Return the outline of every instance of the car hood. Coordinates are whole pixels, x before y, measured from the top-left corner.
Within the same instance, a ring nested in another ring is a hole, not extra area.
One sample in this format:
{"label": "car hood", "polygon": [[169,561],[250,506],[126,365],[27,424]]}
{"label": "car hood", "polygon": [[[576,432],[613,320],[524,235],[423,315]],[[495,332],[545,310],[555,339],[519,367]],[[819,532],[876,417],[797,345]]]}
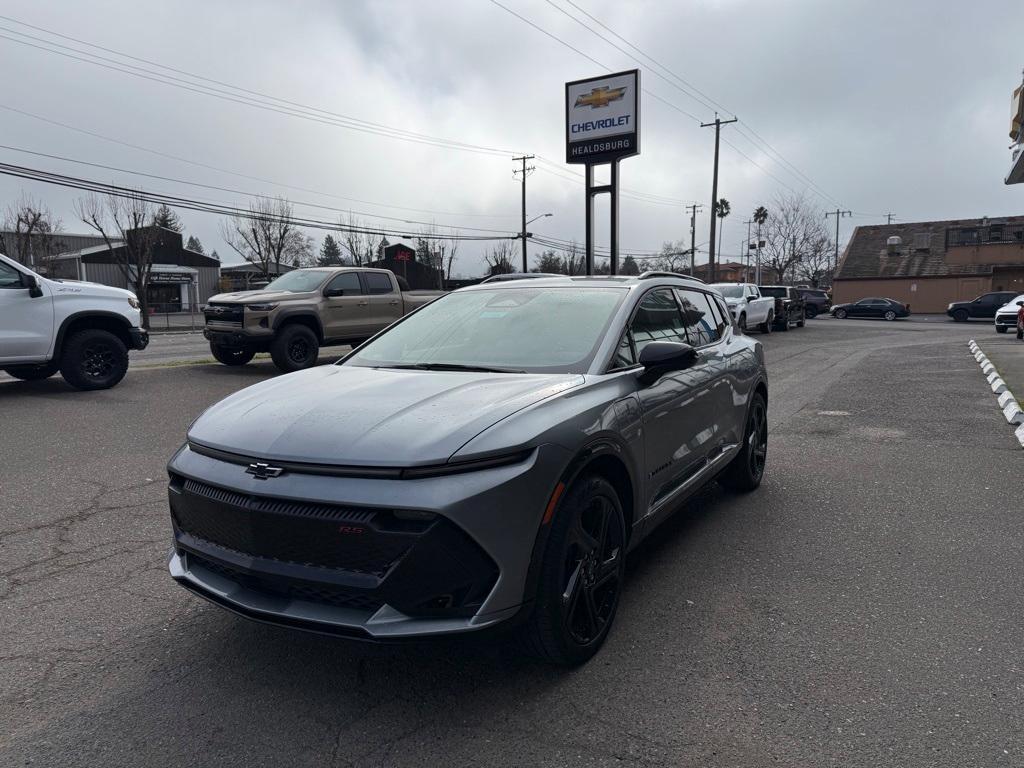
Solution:
{"label": "car hood", "polygon": [[54,295],[79,295],[112,298],[122,298],[126,299],[135,297],[135,293],[129,290],[86,281],[66,280],[66,281],[47,279],[46,283]]}
{"label": "car hood", "polygon": [[276,302],[301,299],[306,299],[316,294],[316,291],[304,292],[272,291],[259,290],[249,290],[218,294],[211,297],[208,301],[212,303],[242,303],[265,302]]}
{"label": "car hood", "polygon": [[188,438],[208,447],[262,459],[354,466],[407,466],[443,463],[480,432],[521,409],[584,383],[584,376],[572,374],[508,374],[395,370],[333,365],[323,366],[275,378],[247,388],[210,407],[190,428]]}

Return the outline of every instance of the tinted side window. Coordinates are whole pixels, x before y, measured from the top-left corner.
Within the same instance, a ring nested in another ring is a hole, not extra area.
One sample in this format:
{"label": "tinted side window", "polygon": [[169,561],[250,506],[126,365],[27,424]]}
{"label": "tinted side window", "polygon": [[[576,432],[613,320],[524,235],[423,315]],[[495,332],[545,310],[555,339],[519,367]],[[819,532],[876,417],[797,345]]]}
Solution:
{"label": "tinted side window", "polygon": [[22,288],[20,273],[13,268],[3,263],[0,263],[0,288]]}
{"label": "tinted side window", "polygon": [[727,306],[722,298],[715,296],[714,299],[715,306],[719,309],[719,314],[724,320],[723,332],[725,327],[732,325],[732,317]]}
{"label": "tinted side window", "polygon": [[712,309],[708,296],[702,292],[690,290],[678,290],[682,306],[682,310],[688,338],[691,345],[698,347],[713,343],[720,339],[722,330],[717,317]]}
{"label": "tinted side window", "polygon": [[381,273],[369,272],[365,272],[364,276],[369,294],[384,294],[393,292],[392,282],[389,276]]}
{"label": "tinted side window", "polygon": [[628,328],[621,337],[612,360],[611,368],[616,369],[630,367],[636,363],[636,357],[634,353],[632,342]]}
{"label": "tinted side window", "polygon": [[644,296],[639,305],[630,327],[636,355],[639,356],[643,348],[652,341],[666,341],[687,343],[687,337],[675,298],[670,288],[652,290]]}
{"label": "tinted side window", "polygon": [[330,292],[343,291],[343,295],[358,295],[362,293],[362,289],[358,274],[355,272],[346,272],[338,275],[329,282],[325,290]]}

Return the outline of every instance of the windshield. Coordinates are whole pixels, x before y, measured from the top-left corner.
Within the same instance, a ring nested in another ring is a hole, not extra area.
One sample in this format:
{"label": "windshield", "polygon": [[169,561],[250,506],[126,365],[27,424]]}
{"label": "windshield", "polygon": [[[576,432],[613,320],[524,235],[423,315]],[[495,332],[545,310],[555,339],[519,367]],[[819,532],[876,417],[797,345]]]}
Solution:
{"label": "windshield", "polygon": [[583,373],[588,369],[615,311],[627,293],[626,288],[530,287],[520,286],[451,293],[431,303],[362,348],[344,364],[368,367],[455,367],[490,368],[520,372]]}
{"label": "windshield", "polygon": [[765,287],[760,287],[760,292],[762,296],[766,296],[780,298],[787,298],[787,289],[784,287]]}
{"label": "windshield", "polygon": [[268,291],[299,292],[306,292],[315,290],[331,272],[327,270],[297,270],[283,275],[270,282],[263,290]]}
{"label": "windshield", "polygon": [[1003,307],[1012,309],[1016,311],[1018,309],[1017,302],[1024,301],[1024,294],[1017,296],[1006,303]]}
{"label": "windshield", "polygon": [[714,284],[711,287],[719,291],[725,298],[742,298],[744,295],[744,288],[742,285],[726,284]]}

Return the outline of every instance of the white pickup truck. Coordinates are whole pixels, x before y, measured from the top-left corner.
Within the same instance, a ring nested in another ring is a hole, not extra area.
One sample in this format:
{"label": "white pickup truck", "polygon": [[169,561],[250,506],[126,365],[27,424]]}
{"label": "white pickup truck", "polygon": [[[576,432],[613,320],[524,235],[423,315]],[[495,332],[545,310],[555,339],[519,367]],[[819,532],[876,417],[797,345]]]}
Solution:
{"label": "white pickup truck", "polygon": [[59,371],[69,384],[81,390],[107,389],[119,383],[128,369],[128,349],[144,349],[148,343],[148,333],[141,328],[139,306],[136,296],[128,290],[86,282],[49,280],[0,253],[0,370],[15,378],[32,381],[47,378]]}
{"label": "white pickup truck", "polygon": [[710,286],[722,294],[726,301],[734,321],[741,331],[746,332],[748,328],[756,326],[761,333],[771,333],[775,320],[774,314],[775,304],[775,297],[763,297],[757,285],[748,283],[720,283]]}

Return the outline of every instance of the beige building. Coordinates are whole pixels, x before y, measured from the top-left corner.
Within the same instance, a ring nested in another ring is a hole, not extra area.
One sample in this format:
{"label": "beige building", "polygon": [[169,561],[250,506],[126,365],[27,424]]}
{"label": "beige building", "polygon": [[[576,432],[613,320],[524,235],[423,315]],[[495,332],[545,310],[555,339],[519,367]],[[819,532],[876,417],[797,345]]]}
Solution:
{"label": "beige building", "polygon": [[866,226],[857,227],[841,258],[833,286],[833,303],[846,303],[869,297],[885,297],[909,304],[914,312],[944,312],[950,302],[970,299],[990,291],[1017,291],[1024,294],[1024,216],[1018,216]]}

